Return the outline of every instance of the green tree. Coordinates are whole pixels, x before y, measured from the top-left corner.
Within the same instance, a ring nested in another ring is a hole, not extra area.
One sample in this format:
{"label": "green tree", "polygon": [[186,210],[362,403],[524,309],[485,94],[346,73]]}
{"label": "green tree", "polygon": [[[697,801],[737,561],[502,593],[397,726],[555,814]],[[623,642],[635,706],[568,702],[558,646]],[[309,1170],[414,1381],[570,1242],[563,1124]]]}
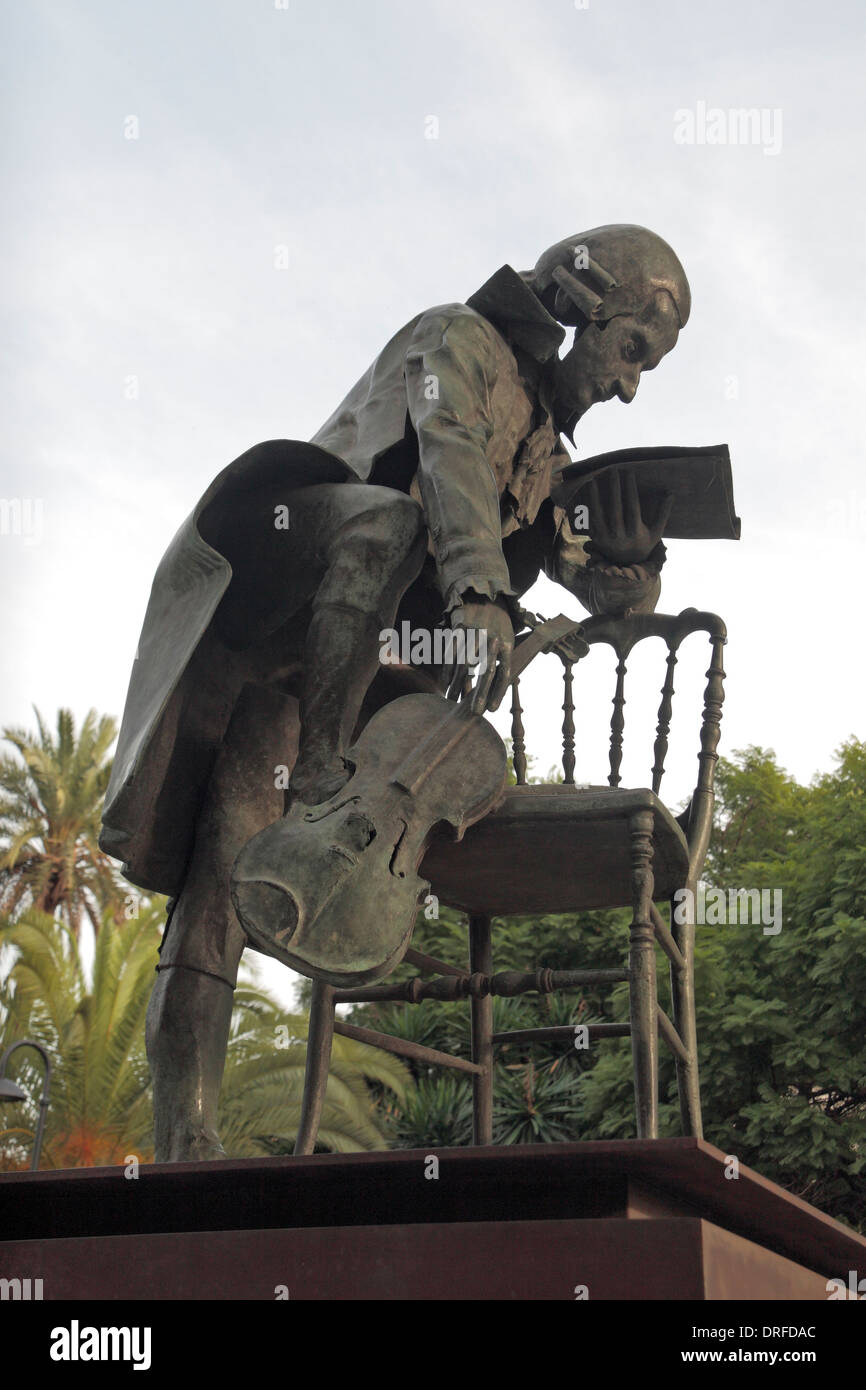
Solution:
{"label": "green tree", "polygon": [[114,918],[118,918],[123,895],[111,859],[100,850],[97,842],[103,802],[110,773],[109,751],[116,734],[115,720],[90,711],[77,734],[71,711],[60,709],[54,734],[36,710],[38,734],[7,727],[2,735],[16,752],[0,756],[0,912],[14,914],[29,905],[52,916],[59,910],[77,938],[85,915],[98,933],[106,904],[115,904]]}
{"label": "green tree", "polygon": [[714,831],[707,857],[704,878],[715,884],[737,880],[744,884],[752,867],[787,860],[791,843],[806,827],[809,792],[777,765],[773,752],[753,745],[736,755],[737,763],[720,758],[715,779],[716,800]]}

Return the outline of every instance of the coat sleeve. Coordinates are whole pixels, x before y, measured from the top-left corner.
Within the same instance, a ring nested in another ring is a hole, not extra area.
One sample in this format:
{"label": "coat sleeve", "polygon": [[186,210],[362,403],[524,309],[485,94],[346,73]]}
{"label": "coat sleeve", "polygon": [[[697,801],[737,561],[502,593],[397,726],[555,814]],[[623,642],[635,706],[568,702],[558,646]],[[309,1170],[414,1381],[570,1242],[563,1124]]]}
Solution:
{"label": "coat sleeve", "polygon": [[417,436],[419,452],[418,484],[434,551],[440,586],[447,611],[457,606],[468,590],[490,598],[513,596],[508,569],[502,550],[499,493],[486,452],[494,430],[491,399],[497,368],[496,331],[476,313],[455,306],[453,310],[439,310],[421,317],[404,360],[409,417]]}

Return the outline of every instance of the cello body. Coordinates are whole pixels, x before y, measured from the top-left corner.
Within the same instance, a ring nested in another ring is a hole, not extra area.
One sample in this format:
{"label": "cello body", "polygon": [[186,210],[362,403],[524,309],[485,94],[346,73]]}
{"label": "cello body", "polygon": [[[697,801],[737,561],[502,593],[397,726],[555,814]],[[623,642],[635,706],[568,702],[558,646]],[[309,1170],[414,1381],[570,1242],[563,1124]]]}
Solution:
{"label": "cello body", "polygon": [[394,969],[409,945],[417,911],[431,886],[418,876],[418,868],[437,827],[447,822],[457,839],[496,804],[504,787],[507,759],[504,743],[493,727],[464,702],[457,704],[434,694],[412,694],[390,702],[374,715],[346,756],[353,775],[331,799],[313,808],[296,802],[287,815],[253,837],[238,856],[232,873],[231,892],[237,915],[255,947],[303,974],[342,988],[372,982]]}

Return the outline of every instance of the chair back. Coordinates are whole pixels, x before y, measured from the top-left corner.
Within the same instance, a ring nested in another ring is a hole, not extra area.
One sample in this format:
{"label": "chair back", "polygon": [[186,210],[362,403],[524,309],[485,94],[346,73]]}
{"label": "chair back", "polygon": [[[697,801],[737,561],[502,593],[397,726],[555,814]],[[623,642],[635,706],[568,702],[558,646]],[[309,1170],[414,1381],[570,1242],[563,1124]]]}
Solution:
{"label": "chair back", "polygon": [[[717,615],[690,608],[676,615],[654,613],[616,617],[601,615],[573,625],[572,637],[580,636],[589,647],[602,643],[609,645],[617,656],[616,680],[610,724],[608,784],[613,788],[620,786],[625,722],[625,687],[628,659],[636,644],[649,637],[660,637],[668,650],[658,712],[651,773],[651,790],[659,795],[665,768],[673,708],[675,671],[680,646],[687,637],[698,632],[707,633],[711,646],[711,660],[706,676],[698,758],[698,777],[688,808],[678,819],[688,839],[690,854],[690,880],[695,881],[703,865],[711,831],[714,796],[714,778],[724,693],[722,650],[726,642],[726,625]],[[564,687],[562,735],[562,765],[564,785],[575,786],[575,731],[574,670],[581,648],[566,635],[549,648],[561,659]],[[518,786],[527,784],[526,740],[518,677],[512,684],[511,727],[513,763]]]}

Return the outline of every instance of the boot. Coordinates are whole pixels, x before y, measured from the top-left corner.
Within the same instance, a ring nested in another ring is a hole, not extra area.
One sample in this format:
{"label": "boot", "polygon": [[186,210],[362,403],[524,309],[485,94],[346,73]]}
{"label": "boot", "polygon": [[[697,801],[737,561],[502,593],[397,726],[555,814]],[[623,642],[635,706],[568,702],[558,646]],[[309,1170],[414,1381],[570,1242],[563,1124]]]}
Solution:
{"label": "boot", "polygon": [[201,1161],[227,1157],[217,1135],[217,1108],[232,1014],[233,988],[215,976],[181,966],[174,966],[159,970],[147,1012],[146,1035],[147,1052],[153,1083],[155,1162]]}
{"label": "boot", "polygon": [[357,607],[335,603],[316,605],[308,632],[305,650],[305,679],[300,708],[301,729],[300,752],[290,778],[291,799],[313,807],[331,798],[349,779],[351,772],[345,761],[344,754],[353,733],[364,697],[378,667],[380,618]]}

